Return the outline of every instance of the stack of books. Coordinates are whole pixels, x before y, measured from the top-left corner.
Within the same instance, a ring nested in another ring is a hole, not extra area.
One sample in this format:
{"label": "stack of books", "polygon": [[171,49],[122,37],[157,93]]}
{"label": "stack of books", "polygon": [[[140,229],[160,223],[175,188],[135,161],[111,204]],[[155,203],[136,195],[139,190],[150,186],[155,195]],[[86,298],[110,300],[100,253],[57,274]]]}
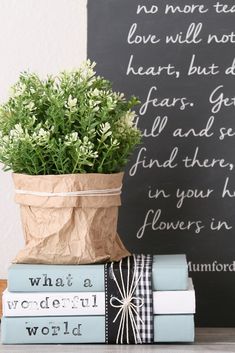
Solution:
{"label": "stack of books", "polygon": [[[82,343],[105,343],[107,334],[106,312],[107,306],[105,291],[105,265],[100,264],[94,265],[46,265],[12,264],[9,269],[8,278],[8,288],[3,295],[2,344]],[[188,276],[187,262],[185,255],[154,255],[152,268],[153,342],[190,342],[194,341],[195,294],[192,281]],[[113,329],[109,322],[109,330]]]}

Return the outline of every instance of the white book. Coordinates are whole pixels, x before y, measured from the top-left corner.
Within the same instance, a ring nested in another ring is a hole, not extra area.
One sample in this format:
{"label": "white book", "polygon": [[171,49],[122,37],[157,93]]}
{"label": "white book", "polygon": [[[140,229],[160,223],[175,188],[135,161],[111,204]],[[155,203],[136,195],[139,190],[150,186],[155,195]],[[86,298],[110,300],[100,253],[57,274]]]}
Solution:
{"label": "white book", "polygon": [[105,309],[105,297],[104,292],[37,292],[25,293],[9,292],[7,289],[3,294],[3,316],[69,316],[96,315],[94,316],[104,315]]}
{"label": "white book", "polygon": [[189,278],[188,283],[188,290],[184,291],[157,291],[153,292],[153,308],[154,314],[194,314],[196,305],[195,300],[195,292],[192,280],[193,279]]}
{"label": "white book", "polygon": [[[29,317],[34,316],[73,316],[92,315],[94,316],[105,315],[105,292],[99,292],[38,292],[24,293],[10,292],[6,289],[3,294],[3,316],[10,317],[14,317],[25,316]],[[191,314],[195,313],[195,293],[191,279],[189,279],[189,286],[187,291],[153,291],[153,314]]]}

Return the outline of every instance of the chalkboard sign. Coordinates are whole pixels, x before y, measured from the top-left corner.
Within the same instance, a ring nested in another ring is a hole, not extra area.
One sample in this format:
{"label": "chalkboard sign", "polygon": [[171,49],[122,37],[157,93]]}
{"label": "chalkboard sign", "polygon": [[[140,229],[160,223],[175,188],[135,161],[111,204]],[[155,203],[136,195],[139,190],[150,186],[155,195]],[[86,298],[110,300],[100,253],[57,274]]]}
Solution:
{"label": "chalkboard sign", "polygon": [[235,6],[233,1],[219,1],[163,0],[159,1],[143,0],[88,0],[88,57],[97,62],[97,72],[114,82],[114,88],[129,95],[134,94],[140,97],[142,103],[137,110],[137,124],[143,133],[143,141],[132,157],[126,171],[119,221],[119,232],[126,245],[132,252],[157,254],[186,253],[188,259],[190,274],[193,278],[197,295],[197,324],[203,326],[235,326],[235,151]]}

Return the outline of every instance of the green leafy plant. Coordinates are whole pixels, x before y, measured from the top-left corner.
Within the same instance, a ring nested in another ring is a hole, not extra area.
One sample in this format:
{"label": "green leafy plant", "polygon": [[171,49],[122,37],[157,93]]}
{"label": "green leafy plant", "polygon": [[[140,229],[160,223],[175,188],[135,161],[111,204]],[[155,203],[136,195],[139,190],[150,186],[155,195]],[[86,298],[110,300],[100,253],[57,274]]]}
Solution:
{"label": "green leafy plant", "polygon": [[129,155],[140,141],[141,135],[134,122],[135,112],[131,110],[140,101],[134,96],[127,101],[123,93],[113,92],[110,82],[99,76],[95,76],[94,65],[88,59],[78,70],[70,72],[63,72],[54,77],[48,76],[45,80],[41,80],[36,74],[22,73],[18,81],[12,88],[11,96],[7,102],[0,107],[0,161],[4,166],[4,170],[11,170],[17,173],[23,173],[31,175],[38,175],[80,173],[112,173],[121,171],[127,163]]}

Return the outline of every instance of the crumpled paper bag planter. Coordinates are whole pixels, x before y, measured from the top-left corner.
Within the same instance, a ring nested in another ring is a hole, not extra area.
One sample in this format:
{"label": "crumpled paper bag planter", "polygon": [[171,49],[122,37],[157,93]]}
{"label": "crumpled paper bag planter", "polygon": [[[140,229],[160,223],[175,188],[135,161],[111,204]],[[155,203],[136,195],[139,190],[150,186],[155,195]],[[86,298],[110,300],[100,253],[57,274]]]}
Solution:
{"label": "crumpled paper bag planter", "polygon": [[15,200],[20,206],[22,223],[25,241],[25,247],[18,254],[14,261],[16,263],[72,264],[83,264],[112,261],[118,261],[129,254],[119,237],[117,231],[118,207],[121,203],[120,197],[123,173],[105,174],[78,174],[56,175],[37,175],[33,176],[14,173],[13,177],[15,188]]}

